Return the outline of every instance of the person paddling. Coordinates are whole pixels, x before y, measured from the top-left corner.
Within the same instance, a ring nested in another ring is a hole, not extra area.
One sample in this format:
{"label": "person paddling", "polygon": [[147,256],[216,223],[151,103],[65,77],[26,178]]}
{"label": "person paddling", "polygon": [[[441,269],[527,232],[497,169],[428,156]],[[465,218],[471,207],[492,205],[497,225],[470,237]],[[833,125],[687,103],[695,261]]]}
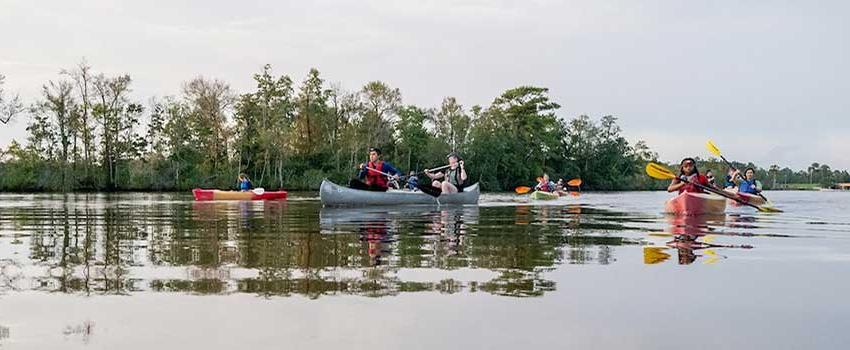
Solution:
{"label": "person paddling", "polygon": [[550,180],[549,175],[544,173],[543,176],[535,187],[535,190],[552,193],[553,192],[555,192],[556,188],[556,184]]}
{"label": "person paddling", "polygon": [[755,173],[754,169],[750,167],[745,170],[744,174],[744,178],[741,178],[737,170],[734,172],[733,177],[738,187],[738,193],[757,194],[762,192],[762,183],[755,179]]}
{"label": "person paddling", "polygon": [[[432,187],[441,189],[442,193],[456,193],[463,192],[464,183],[465,183],[468,177],[464,167],[464,163],[456,153],[452,152],[447,157],[450,167],[443,172],[434,173],[427,169],[424,171],[425,175],[432,179]],[[443,178],[446,180],[440,181],[436,180]]]}
{"label": "person paddling", "polygon": [[733,168],[729,168],[725,177],[724,183],[723,187],[728,190],[734,190],[734,189],[736,185],[734,181],[735,175],[736,170]]}
{"label": "person paddling", "polygon": [[[696,162],[693,158],[684,158],[680,164],[680,173],[679,177],[673,179],[667,189],[668,192],[678,191],[679,193],[690,192],[703,193],[703,190],[694,184],[702,185],[708,187],[712,187],[705,176],[699,173]],[[689,182],[685,182],[680,179],[685,179]]]}
{"label": "person paddling", "polygon": [[380,173],[391,174],[393,180],[398,180],[401,173],[395,167],[381,159],[382,154],[379,148],[373,147],[369,149],[369,162],[360,164],[359,169],[358,178],[350,180],[349,185],[350,188],[372,191],[383,192],[387,191],[389,186],[387,176]]}
{"label": "person paddling", "polygon": [[237,180],[239,191],[245,192],[253,189],[253,186],[250,180],[246,174],[242,173],[240,173],[237,179]]}

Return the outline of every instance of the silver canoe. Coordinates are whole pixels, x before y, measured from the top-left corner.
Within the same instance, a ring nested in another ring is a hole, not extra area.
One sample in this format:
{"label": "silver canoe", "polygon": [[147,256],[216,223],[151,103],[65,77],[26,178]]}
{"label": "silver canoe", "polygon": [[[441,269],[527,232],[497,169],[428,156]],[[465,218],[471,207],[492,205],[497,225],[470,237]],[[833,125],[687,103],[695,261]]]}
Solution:
{"label": "silver canoe", "polygon": [[477,204],[480,196],[479,186],[477,183],[464,188],[464,192],[451,194],[443,194],[436,198],[424,193],[418,191],[414,192],[408,191],[392,190],[385,192],[378,192],[353,189],[335,184],[327,180],[323,180],[320,189],[320,197],[321,203],[325,206],[357,206],[380,205],[426,204]]}

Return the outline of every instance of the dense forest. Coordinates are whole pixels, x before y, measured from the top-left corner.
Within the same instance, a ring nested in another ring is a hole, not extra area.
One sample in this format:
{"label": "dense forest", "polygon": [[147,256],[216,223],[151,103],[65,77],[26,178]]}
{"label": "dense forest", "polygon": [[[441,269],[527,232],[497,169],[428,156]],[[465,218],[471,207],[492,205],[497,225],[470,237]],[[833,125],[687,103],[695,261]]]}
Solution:
{"label": "dense forest", "polygon": [[[0,122],[6,124],[16,117],[27,121],[27,139],[0,150],[0,191],[70,191],[185,190],[197,187],[234,188],[236,175],[244,171],[257,186],[273,189],[317,189],[323,177],[342,182],[354,175],[356,165],[366,160],[368,147],[381,147],[385,159],[405,171],[417,171],[445,164],[445,155],[453,150],[463,156],[473,181],[480,181],[485,190],[498,191],[525,185],[544,172],[555,178],[583,178],[585,190],[657,189],[665,185],[644,175],[643,166],[658,157],[643,141],[629,142],[624,138],[614,116],[564,118],[557,114],[561,106],[550,98],[546,87],[520,86],[503,92],[487,106],[464,107],[455,97],[445,97],[439,107],[431,108],[404,104],[400,90],[380,81],[369,82],[357,91],[348,91],[327,82],[315,68],[298,84],[289,75],[275,75],[269,65],[254,75],[256,90],[238,94],[225,82],[200,76],[184,83],[180,95],[137,101],[131,95],[133,79],[128,75],[108,76],[97,72],[84,62],[62,72],[44,85],[39,99],[26,106],[15,96],[3,90],[3,78],[0,74]],[[768,189],[791,183],[815,183],[825,185],[850,180],[850,173],[815,163],[809,169],[797,171],[775,165],[757,171]],[[725,169],[720,164],[710,159],[702,168]]]}

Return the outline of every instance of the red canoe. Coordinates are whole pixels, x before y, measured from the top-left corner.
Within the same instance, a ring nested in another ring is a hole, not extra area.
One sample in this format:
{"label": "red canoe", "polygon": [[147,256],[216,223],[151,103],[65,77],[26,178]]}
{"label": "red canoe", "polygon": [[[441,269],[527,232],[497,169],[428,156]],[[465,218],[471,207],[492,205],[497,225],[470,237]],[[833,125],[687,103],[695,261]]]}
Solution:
{"label": "red canoe", "polygon": [[705,193],[697,193],[685,192],[667,201],[665,205],[665,212],[680,215],[697,215],[724,214],[726,206],[726,198],[717,195]]}
{"label": "red canoe", "polygon": [[253,191],[226,191],[211,189],[193,189],[193,194],[196,201],[223,200],[283,200],[287,198],[287,191],[264,191],[258,194]]}

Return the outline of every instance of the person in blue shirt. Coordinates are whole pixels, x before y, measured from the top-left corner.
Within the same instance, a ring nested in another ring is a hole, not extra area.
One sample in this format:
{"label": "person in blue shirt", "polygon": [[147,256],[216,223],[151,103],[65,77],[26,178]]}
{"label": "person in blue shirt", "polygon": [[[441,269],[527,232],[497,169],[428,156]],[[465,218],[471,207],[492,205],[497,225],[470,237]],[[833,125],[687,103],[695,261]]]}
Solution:
{"label": "person in blue shirt", "polygon": [[250,180],[245,173],[240,173],[237,180],[239,190],[245,192],[245,191],[249,191],[253,189],[253,186]]}
{"label": "person in blue shirt", "polygon": [[359,173],[357,179],[351,179],[349,183],[350,188],[363,190],[384,192],[388,190],[389,184],[389,179],[385,174],[390,174],[393,180],[398,180],[401,173],[388,162],[384,162],[381,158],[381,150],[377,148],[373,147],[369,149],[369,162],[360,164],[359,169]]}
{"label": "person in blue shirt", "polygon": [[406,188],[412,191],[416,191],[418,188],[418,177],[417,177],[415,172],[411,171],[406,181]]}
{"label": "person in blue shirt", "polygon": [[755,173],[753,168],[747,168],[744,173],[744,178],[742,179],[739,174],[739,171],[735,170],[735,181],[738,186],[738,193],[759,194],[762,190],[762,186],[761,182],[755,179]]}

